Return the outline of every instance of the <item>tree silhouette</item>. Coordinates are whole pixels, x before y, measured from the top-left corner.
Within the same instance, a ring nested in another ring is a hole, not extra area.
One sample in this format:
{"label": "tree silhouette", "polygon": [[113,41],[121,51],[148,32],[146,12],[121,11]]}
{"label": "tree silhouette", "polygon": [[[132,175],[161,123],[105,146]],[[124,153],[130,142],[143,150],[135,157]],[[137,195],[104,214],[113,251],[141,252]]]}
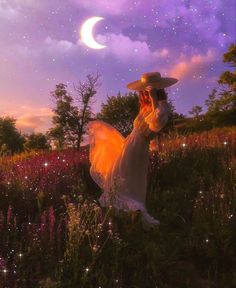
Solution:
{"label": "tree silhouette", "polygon": [[9,117],[0,117],[0,146],[1,154],[3,154],[19,152],[23,151],[23,145],[25,140],[23,136],[19,133],[15,126],[16,120],[16,119]]}
{"label": "tree silhouette", "polygon": [[[218,90],[214,88],[205,103],[207,105],[208,109],[206,116],[207,121],[211,122],[213,126],[236,125],[236,116],[235,118],[236,112],[236,69],[232,71],[226,71],[221,74],[218,80],[219,86]],[[236,68],[236,48],[236,44],[231,44],[229,47],[227,52],[223,54],[223,62],[227,63],[230,67]]]}
{"label": "tree silhouette", "polygon": [[84,82],[80,81],[77,85],[74,85],[75,94],[73,97],[67,90],[67,85],[61,83],[57,85],[55,91],[52,92],[51,95],[55,102],[56,106],[53,110],[54,114],[52,121],[54,125],[54,127],[50,129],[48,134],[49,138],[57,140],[59,148],[61,148],[66,145],[79,148],[83,139],[83,135],[85,134],[85,127],[88,122],[92,117],[92,113],[91,104],[95,102],[91,101],[97,92],[97,89],[100,85],[99,81],[100,75],[98,74],[94,75],[88,74]]}
{"label": "tree silhouette", "polygon": [[139,99],[137,93],[128,93],[123,96],[119,92],[117,96],[108,96],[106,103],[102,103],[101,107],[101,111],[97,114],[97,118],[106,122],[110,124],[114,127],[125,137],[131,133],[133,126],[133,122],[138,113],[139,109]]}
{"label": "tree silhouette", "polygon": [[189,113],[191,116],[192,114],[195,119],[199,119],[200,114],[202,113],[203,109],[201,106],[197,105],[195,106],[193,106],[191,110],[190,109]]}
{"label": "tree silhouette", "polygon": [[25,149],[30,150],[42,150],[49,149],[49,145],[47,144],[47,140],[46,136],[42,133],[31,133],[30,135],[26,136],[26,141],[24,145]]}

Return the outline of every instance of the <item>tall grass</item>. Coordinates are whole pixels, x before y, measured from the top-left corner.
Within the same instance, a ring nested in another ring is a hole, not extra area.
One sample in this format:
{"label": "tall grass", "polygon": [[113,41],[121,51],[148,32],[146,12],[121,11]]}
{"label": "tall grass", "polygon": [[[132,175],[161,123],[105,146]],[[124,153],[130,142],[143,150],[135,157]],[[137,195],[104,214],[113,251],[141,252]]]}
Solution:
{"label": "tall grass", "polygon": [[235,148],[236,134],[235,129],[216,129],[211,131],[184,136],[176,135],[167,136],[160,140],[157,152],[151,152],[148,177],[147,206],[150,213],[160,221],[160,225],[157,229],[147,232],[142,229],[140,213],[134,212],[117,214],[112,207],[100,208],[97,199],[102,192],[92,180],[89,174],[88,151],[85,149],[79,153],[73,150],[47,153],[35,152],[0,159],[0,287],[158,287],[162,288],[177,287],[236,287],[236,223],[236,186],[236,153]]}

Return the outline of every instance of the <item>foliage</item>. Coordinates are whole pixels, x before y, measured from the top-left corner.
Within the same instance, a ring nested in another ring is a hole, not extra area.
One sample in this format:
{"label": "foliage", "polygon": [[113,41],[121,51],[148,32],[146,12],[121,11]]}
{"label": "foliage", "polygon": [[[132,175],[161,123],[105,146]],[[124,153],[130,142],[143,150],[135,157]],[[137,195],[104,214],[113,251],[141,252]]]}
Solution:
{"label": "foliage", "polygon": [[194,115],[192,116],[196,119],[198,119],[203,110],[201,106],[197,105],[196,106],[192,106],[194,107],[190,110],[192,111],[189,111],[189,114]]}
{"label": "foliage", "polygon": [[96,90],[100,84],[99,83],[100,74],[94,76],[89,74],[84,82],[79,81],[78,85],[74,85],[74,89],[77,95],[72,96],[68,93],[67,89],[67,85],[61,83],[61,84],[56,85],[56,89],[50,94],[55,101],[56,106],[53,110],[54,114],[52,122],[55,126],[49,130],[48,136],[53,139],[57,140],[59,149],[65,146],[70,147],[75,147],[79,148],[83,139],[83,135],[85,134],[85,126],[92,117],[92,111],[91,109],[92,99],[97,92]]}
{"label": "foliage", "polygon": [[46,152],[31,152],[0,159],[0,270],[0,287],[119,287],[158,287],[162,288],[183,287],[234,287],[236,282],[235,233],[235,213],[236,209],[235,186],[236,165],[235,150],[236,132],[235,128],[226,128],[182,136],[174,133],[162,135],[157,152],[151,153],[148,177],[147,210],[161,222],[159,228],[149,232],[142,231],[140,213],[117,212],[112,208],[100,208],[96,203],[101,191],[89,176],[88,153],[86,149],[80,151],[74,150]]}
{"label": "foliage", "polygon": [[23,149],[24,138],[17,130],[15,126],[16,121],[14,118],[8,117],[0,117],[0,155],[5,155],[17,152],[21,152]]}
{"label": "foliage", "polygon": [[[129,92],[131,93],[125,94],[123,97],[120,93],[116,96],[108,96],[106,103],[102,103],[101,107],[101,111],[97,114],[97,118],[106,122],[110,124],[114,127],[125,137],[130,134],[133,128],[133,123],[139,111],[139,98],[138,94],[134,92],[135,93]],[[169,118],[168,122],[166,126],[162,131],[163,134],[168,131],[173,130],[175,120],[182,116],[177,113],[176,113],[174,105],[172,101],[168,99],[169,108],[170,115],[169,113]]]}
{"label": "foliage", "polygon": [[[218,90],[214,88],[205,102],[208,108],[208,110],[205,116],[206,121],[212,124],[212,127],[222,126],[229,125],[236,125],[236,116],[235,118],[236,112],[236,70],[232,71],[232,72],[227,70],[221,74],[218,80],[219,85],[220,85]],[[223,62],[227,63],[236,69],[236,44],[231,44],[228,49],[228,50],[223,56]]]}
{"label": "foliage", "polygon": [[224,54],[223,61],[223,62],[227,62],[228,63],[234,67],[236,67],[236,46],[235,44],[231,44],[228,49],[228,51]]}
{"label": "foliage", "polygon": [[161,130],[159,134],[168,133],[171,131],[173,131],[175,129],[175,125],[180,121],[181,121],[185,120],[185,116],[182,114],[177,113],[173,102],[171,99],[167,99],[167,100],[169,107],[169,112],[168,121],[164,128]]}
{"label": "foliage", "polygon": [[[61,267],[60,274],[60,280],[63,287],[87,287],[88,283],[94,282],[94,286],[98,282],[102,281],[103,276],[95,270],[101,265],[99,263],[102,257],[103,251],[106,246],[113,245],[111,246],[120,245],[121,240],[117,233],[113,234],[111,215],[112,217],[112,208],[109,208],[104,214],[102,210],[95,201],[88,201],[81,196],[78,204],[76,205],[70,203],[67,205],[68,213],[68,239],[65,250],[64,257]],[[96,283],[94,280],[95,277]]]}
{"label": "foliage", "polygon": [[24,144],[24,148],[27,150],[42,150],[49,149],[49,145],[48,145],[46,136],[42,133],[31,133],[30,135],[26,136],[26,140]]}
{"label": "foliage", "polygon": [[50,129],[49,134],[50,137],[57,140],[59,148],[62,148],[65,142],[73,143],[74,139],[72,133],[76,124],[78,120],[78,112],[77,108],[73,104],[73,99],[71,95],[67,91],[67,85],[61,83],[56,85],[56,89],[51,94],[52,98],[54,98],[56,106],[53,110],[54,114],[55,114],[52,119],[52,123],[54,124],[54,127]]}
{"label": "foliage", "polygon": [[77,94],[76,99],[79,103],[81,107],[80,108],[78,112],[79,119],[79,123],[77,133],[77,148],[79,148],[83,138],[82,138],[85,133],[85,127],[93,115],[91,105],[92,104],[94,103],[93,99],[97,92],[97,88],[101,85],[99,82],[100,77],[100,73],[94,76],[90,74],[86,76],[86,81],[84,82],[79,81],[78,85],[75,85],[74,87]]}
{"label": "foliage", "polygon": [[[228,91],[231,92],[233,91],[236,92],[236,70],[232,71],[234,72],[228,71],[226,71],[222,73],[219,80],[218,79],[219,84],[227,85],[230,90]],[[234,43],[229,46],[228,50],[223,56],[223,62],[227,63],[231,66],[235,68],[236,68],[236,44]]]}
{"label": "foliage", "polygon": [[101,111],[97,114],[97,118],[106,122],[110,124],[114,127],[125,137],[131,133],[133,126],[133,122],[139,110],[139,99],[137,93],[130,93],[123,96],[119,93],[116,97],[114,96],[108,96],[106,103],[102,103],[101,107]]}

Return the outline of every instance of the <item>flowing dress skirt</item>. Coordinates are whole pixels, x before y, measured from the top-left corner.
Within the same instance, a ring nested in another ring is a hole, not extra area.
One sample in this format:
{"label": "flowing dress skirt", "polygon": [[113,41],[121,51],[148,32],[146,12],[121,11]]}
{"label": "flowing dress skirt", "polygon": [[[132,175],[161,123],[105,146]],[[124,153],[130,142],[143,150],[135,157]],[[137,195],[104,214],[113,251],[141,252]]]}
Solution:
{"label": "flowing dress skirt", "polygon": [[130,135],[125,138],[113,127],[107,123],[99,120],[93,120],[88,125],[88,131],[90,146],[89,158],[91,164],[90,173],[95,182],[103,189],[103,193],[99,199],[101,206],[107,206],[111,205],[118,210],[121,209],[125,211],[135,211],[140,210],[142,215],[142,221],[144,229],[148,230],[151,227],[158,225],[159,221],[155,219],[147,212],[145,203],[146,203],[147,178],[149,155],[149,142],[143,135],[138,127],[134,127]]}

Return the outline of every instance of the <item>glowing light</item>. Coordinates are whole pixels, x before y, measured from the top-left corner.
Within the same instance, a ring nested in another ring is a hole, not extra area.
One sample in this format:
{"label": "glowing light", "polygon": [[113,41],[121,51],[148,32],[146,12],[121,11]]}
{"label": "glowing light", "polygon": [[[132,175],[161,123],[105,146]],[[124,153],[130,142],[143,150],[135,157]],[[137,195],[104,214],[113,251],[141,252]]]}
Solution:
{"label": "glowing light", "polygon": [[106,47],[105,45],[102,45],[96,42],[93,36],[93,29],[96,23],[104,19],[101,17],[92,17],[88,19],[87,19],[82,26],[80,33],[81,33],[81,38],[85,45],[93,49],[102,49]]}

